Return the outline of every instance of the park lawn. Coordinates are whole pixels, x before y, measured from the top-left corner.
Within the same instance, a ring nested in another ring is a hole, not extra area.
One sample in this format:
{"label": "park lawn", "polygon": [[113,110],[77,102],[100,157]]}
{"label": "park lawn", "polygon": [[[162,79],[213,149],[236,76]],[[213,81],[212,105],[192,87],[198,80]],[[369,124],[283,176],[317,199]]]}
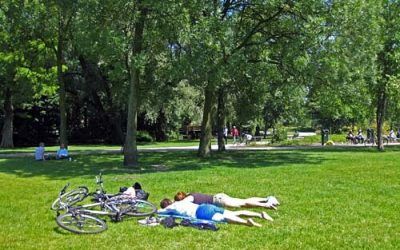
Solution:
{"label": "park lawn", "polygon": [[[121,165],[122,158],[118,155],[107,155],[75,157],[74,161],[56,161],[36,162],[28,158],[0,159],[0,248],[31,249],[163,249],[330,249],[347,248],[398,249],[400,245],[400,177],[399,148],[393,147],[382,153],[372,148],[349,148],[343,149],[327,148],[282,151],[239,151],[214,154],[210,159],[198,159],[195,152],[140,153],[141,170],[125,169]],[[150,194],[149,200],[155,203],[166,196],[171,197],[178,190],[211,193],[223,192],[238,197],[275,195],[282,203],[277,211],[267,211],[276,220],[272,222],[256,220],[262,224],[263,228],[250,228],[245,226],[222,224],[218,232],[204,231],[182,227],[167,230],[162,227],[145,227],[138,225],[134,218],[118,223],[108,222],[109,230],[97,235],[76,235],[58,228],[54,220],[55,215],[49,208],[61,188],[69,181],[72,186],[87,185],[92,191],[95,187],[94,177],[100,170],[103,174],[106,189],[111,193],[138,180]]]}
{"label": "park lawn", "polygon": [[[158,142],[138,143],[138,149],[153,148],[176,147],[199,146],[199,140],[180,140],[178,141]],[[111,151],[121,151],[121,145],[114,145],[92,144],[79,145],[71,144],[68,148],[71,153],[89,152],[104,151],[104,150]],[[27,153],[33,153],[36,147],[15,147],[17,148],[7,149],[0,148],[0,154]],[[55,153],[59,148],[59,146],[46,146],[46,152],[51,153]]]}

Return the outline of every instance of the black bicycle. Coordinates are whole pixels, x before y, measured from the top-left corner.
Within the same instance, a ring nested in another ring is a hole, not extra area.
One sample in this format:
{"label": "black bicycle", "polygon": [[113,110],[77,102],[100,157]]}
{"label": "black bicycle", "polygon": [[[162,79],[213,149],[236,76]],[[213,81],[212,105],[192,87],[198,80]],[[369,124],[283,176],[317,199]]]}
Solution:
{"label": "black bicycle", "polygon": [[[107,225],[105,221],[97,217],[98,215],[108,216],[114,221],[121,221],[124,216],[128,216],[139,217],[153,215],[156,211],[156,207],[150,202],[129,197],[122,194],[107,194],[104,190],[101,175],[95,178],[100,186],[100,188],[93,193],[89,193],[87,187],[80,187],[74,190],[67,192],[68,184],[61,190],[58,198],[52,203],[52,209],[57,211],[57,216],[56,221],[59,226],[69,231],[82,234],[83,233],[88,234],[99,233],[107,229]],[[92,197],[92,203],[73,206],[78,202],[82,201],[87,197]],[[62,214],[61,212],[66,212]]]}

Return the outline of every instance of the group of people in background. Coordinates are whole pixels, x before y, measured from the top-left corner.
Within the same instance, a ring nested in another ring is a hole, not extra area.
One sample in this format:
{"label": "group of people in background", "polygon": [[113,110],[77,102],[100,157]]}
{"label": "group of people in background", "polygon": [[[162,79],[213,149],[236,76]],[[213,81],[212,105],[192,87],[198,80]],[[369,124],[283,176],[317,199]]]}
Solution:
{"label": "group of people in background", "polygon": [[[250,141],[252,140],[252,135],[248,133],[243,133],[241,134],[236,126],[232,126],[230,133],[233,139],[233,145],[236,145],[243,142],[246,144]],[[223,130],[223,135],[225,143],[226,145],[229,132],[228,128],[225,126]]]}
{"label": "group of people in background", "polygon": [[[52,159],[52,155],[51,154],[47,154],[45,150],[45,145],[42,141],[37,148],[35,150],[35,155],[34,153],[35,159],[35,160],[40,161],[48,160]],[[61,144],[59,149],[57,150],[55,155],[55,159],[60,160],[65,159],[72,160],[72,159],[69,155],[68,149],[66,148],[64,144]]]}
{"label": "group of people in background", "polygon": [[[365,140],[368,140],[369,142],[373,142],[375,141],[375,137],[374,133],[372,129],[367,129],[367,133],[366,138],[363,134],[361,129],[359,129],[357,133],[357,135],[354,135],[352,130],[349,131],[346,137],[346,140],[350,142],[355,144],[360,143],[364,143]],[[392,142],[400,139],[400,127],[397,131],[397,135],[393,129],[390,130],[388,135],[383,137],[386,139]]]}

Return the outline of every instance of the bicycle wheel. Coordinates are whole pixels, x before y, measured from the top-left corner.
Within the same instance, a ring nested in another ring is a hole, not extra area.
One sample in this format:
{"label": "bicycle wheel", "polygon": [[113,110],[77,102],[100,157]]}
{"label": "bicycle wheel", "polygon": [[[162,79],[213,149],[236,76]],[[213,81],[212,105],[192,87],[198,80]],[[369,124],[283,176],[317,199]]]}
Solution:
{"label": "bicycle wheel", "polygon": [[62,203],[66,203],[68,205],[72,205],[78,202],[83,200],[88,194],[88,188],[84,187],[79,187],[79,188],[69,191],[62,195],[53,202],[51,208],[53,210],[59,210],[61,209],[60,205],[61,201]]}
{"label": "bicycle wheel", "polygon": [[107,229],[107,227],[106,223],[102,220],[98,218],[89,215],[83,214],[74,215],[70,213],[59,215],[56,219],[57,224],[64,229],[65,229],[72,232],[80,234],[92,234],[99,233]]}
{"label": "bicycle wheel", "polygon": [[147,201],[141,200],[135,200],[137,201],[132,201],[129,203],[123,204],[124,206],[129,205],[125,208],[121,208],[126,210],[122,210],[126,215],[131,216],[139,217],[144,216],[148,216],[154,214],[157,210],[156,206],[153,204]]}

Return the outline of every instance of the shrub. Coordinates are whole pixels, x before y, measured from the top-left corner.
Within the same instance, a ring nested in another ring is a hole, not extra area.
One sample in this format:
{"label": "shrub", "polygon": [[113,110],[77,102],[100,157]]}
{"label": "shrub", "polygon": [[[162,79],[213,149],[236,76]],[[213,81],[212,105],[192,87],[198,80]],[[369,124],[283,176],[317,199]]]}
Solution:
{"label": "shrub", "polygon": [[153,140],[153,139],[150,134],[146,131],[137,131],[137,141],[140,142],[152,142]]}
{"label": "shrub", "polygon": [[272,136],[272,143],[279,142],[287,140],[287,129],[286,129],[283,127],[278,127],[274,130],[274,134]]}

